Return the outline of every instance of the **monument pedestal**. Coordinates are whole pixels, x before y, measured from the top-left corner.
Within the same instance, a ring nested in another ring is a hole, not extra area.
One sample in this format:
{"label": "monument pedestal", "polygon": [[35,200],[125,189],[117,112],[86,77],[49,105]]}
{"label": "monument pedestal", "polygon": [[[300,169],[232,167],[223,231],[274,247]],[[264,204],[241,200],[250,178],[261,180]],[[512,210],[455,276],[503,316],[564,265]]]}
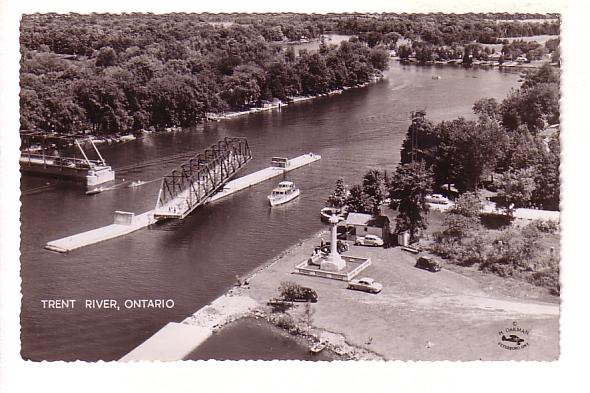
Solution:
{"label": "monument pedestal", "polygon": [[320,268],[322,270],[336,272],[343,270],[346,266],[346,263],[342,257],[338,254],[331,254],[321,261]]}
{"label": "monument pedestal", "polygon": [[339,255],[337,248],[337,229],[336,227],[339,221],[339,217],[332,215],[329,221],[331,225],[331,237],[330,254],[324,259],[322,261],[320,265],[320,269],[333,272],[338,272],[342,270],[346,267],[346,263],[344,259]]}

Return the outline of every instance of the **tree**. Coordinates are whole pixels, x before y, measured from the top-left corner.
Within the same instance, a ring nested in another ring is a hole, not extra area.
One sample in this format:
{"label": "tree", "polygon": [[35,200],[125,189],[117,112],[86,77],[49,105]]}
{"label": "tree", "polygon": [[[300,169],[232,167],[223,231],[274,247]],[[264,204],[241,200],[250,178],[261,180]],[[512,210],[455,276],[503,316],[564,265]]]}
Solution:
{"label": "tree", "polygon": [[497,205],[505,209],[508,214],[512,215],[514,208],[527,206],[530,202],[532,194],[535,189],[534,172],[534,168],[525,168],[517,170],[511,170],[499,176],[498,182],[499,192],[497,197],[498,199]]}
{"label": "tree", "polygon": [[499,121],[500,119],[500,107],[497,101],[493,98],[482,98],[474,103],[473,108],[473,112],[478,116],[480,121],[484,121],[488,120]]}
{"label": "tree", "polygon": [[542,157],[539,163],[535,168],[535,189],[531,197],[531,201],[535,204],[545,209],[555,210],[559,210],[560,198],[560,146],[559,135],[557,134],[548,142],[548,151]]}
{"label": "tree", "polygon": [[479,197],[476,193],[472,192],[465,192],[456,200],[454,205],[448,210],[449,213],[463,215],[461,216],[472,218],[479,218],[481,213],[482,205],[481,201]]}
{"label": "tree", "polygon": [[451,122],[441,122],[435,129],[435,133],[440,141],[435,155],[436,159],[433,170],[438,184],[454,183],[459,192],[474,191],[478,188],[481,178],[495,168],[497,160],[502,156],[507,137],[505,132],[496,121],[482,121],[478,122],[468,121],[463,118],[459,118]]}
{"label": "tree", "polygon": [[372,48],[369,57],[370,62],[373,68],[377,69],[382,71],[388,68],[389,58],[388,52],[380,48]]}
{"label": "tree", "polygon": [[529,132],[535,134],[543,130],[549,125],[559,123],[560,110],[559,107],[560,89],[559,74],[550,64],[546,63],[537,70],[530,72],[524,74],[524,80],[521,88],[517,91],[513,91],[502,103],[500,110],[502,118],[502,124],[511,131],[516,130],[522,126],[526,126]]}
{"label": "tree", "polygon": [[256,66],[238,66],[234,71],[233,75],[224,77],[223,90],[220,95],[231,107],[237,108],[241,108],[259,99],[261,92],[260,82],[264,79],[260,68]]}
{"label": "tree", "polygon": [[100,67],[105,67],[114,66],[117,61],[117,54],[114,49],[109,46],[105,47],[101,47],[99,51],[96,58],[96,65]]}
{"label": "tree", "polygon": [[501,104],[502,124],[510,130],[516,130],[522,125],[526,126],[529,132],[536,134],[546,128],[548,125],[558,123],[560,114],[559,107],[559,101],[560,95],[558,83],[539,83],[512,93]]}
{"label": "tree", "polygon": [[425,164],[421,162],[414,162],[405,164],[398,165],[389,185],[389,196],[391,199],[390,207],[399,211],[396,220],[396,233],[408,231],[412,238],[416,238],[419,231],[427,227],[426,213],[428,212],[428,205],[425,200],[425,197],[432,192],[433,178],[432,172],[426,168]]}
{"label": "tree", "polygon": [[524,80],[521,86],[521,89],[528,89],[537,85],[547,83],[560,85],[559,72],[553,68],[549,63],[544,63],[541,67],[535,70],[526,72],[523,76],[524,76]]}
{"label": "tree", "polygon": [[428,167],[433,166],[436,149],[441,141],[434,132],[434,126],[432,122],[426,118],[426,111],[417,110],[413,113],[412,122],[408,129],[406,136],[402,144],[401,155],[401,164],[409,163],[413,161],[425,161]]}
{"label": "tree", "polygon": [[446,212],[444,222],[445,230],[444,228],[443,235],[448,239],[455,241],[460,241],[479,227],[480,223],[480,217],[482,205],[480,200],[476,193],[466,192],[459,197],[454,205]]}
{"label": "tree", "polygon": [[373,206],[372,202],[368,196],[364,193],[362,187],[359,185],[355,185],[350,188],[350,192],[346,200],[346,204],[348,207],[349,212],[366,213],[372,213]]}
{"label": "tree", "polygon": [[347,194],[343,179],[339,178],[336,182],[336,186],[334,191],[328,198],[327,202],[328,206],[341,209],[346,203],[346,194]]}
{"label": "tree", "polygon": [[409,47],[405,45],[400,45],[397,52],[398,56],[402,59],[406,59],[407,60],[412,54],[412,49]]}
{"label": "tree", "polygon": [[380,215],[380,207],[383,202],[384,197],[385,193],[384,186],[384,178],[383,173],[376,169],[372,169],[367,172],[364,176],[362,186],[363,192],[368,198],[371,205],[371,213],[374,215]]}

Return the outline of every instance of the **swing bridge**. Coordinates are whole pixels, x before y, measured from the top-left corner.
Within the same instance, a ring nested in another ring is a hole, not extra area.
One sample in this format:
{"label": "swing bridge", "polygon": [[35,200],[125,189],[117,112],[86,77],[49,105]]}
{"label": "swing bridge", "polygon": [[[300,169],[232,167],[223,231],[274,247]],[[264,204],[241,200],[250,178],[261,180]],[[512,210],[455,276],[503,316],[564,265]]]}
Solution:
{"label": "swing bridge", "polygon": [[253,158],[246,138],[236,137],[226,137],[183,163],[163,177],[153,214],[154,219],[183,219],[195,209],[206,202],[216,193],[241,169]]}

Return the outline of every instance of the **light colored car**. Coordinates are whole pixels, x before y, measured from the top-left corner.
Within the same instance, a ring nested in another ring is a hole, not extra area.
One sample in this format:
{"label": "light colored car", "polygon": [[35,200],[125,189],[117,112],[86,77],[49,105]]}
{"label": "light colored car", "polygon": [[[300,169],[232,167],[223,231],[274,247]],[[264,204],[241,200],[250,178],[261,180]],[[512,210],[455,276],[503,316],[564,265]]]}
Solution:
{"label": "light colored car", "polygon": [[449,199],[440,194],[432,194],[425,197],[426,202],[430,203],[439,204],[443,204],[445,205],[450,203]]}
{"label": "light colored car", "polygon": [[379,247],[384,245],[384,241],[379,237],[375,235],[371,235],[369,234],[362,237],[357,237],[355,241],[356,246],[357,245],[370,246],[375,246]]}
{"label": "light colored car", "polygon": [[371,278],[365,277],[364,278],[352,280],[349,283],[347,288],[349,289],[362,291],[372,293],[380,293],[382,289],[382,285]]}

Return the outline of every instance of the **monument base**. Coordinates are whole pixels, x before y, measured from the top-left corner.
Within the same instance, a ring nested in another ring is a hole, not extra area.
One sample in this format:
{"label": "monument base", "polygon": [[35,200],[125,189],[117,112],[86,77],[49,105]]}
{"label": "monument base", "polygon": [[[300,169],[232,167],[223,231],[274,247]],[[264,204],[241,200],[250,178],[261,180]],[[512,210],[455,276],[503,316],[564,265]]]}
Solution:
{"label": "monument base", "polygon": [[[345,281],[349,281],[369,266],[371,265],[371,260],[368,258],[356,257],[344,255],[345,256],[340,256],[346,261],[346,268],[338,272],[334,271],[332,272],[323,270],[319,267],[320,263],[316,264],[308,264],[307,260],[303,261],[295,266],[295,270],[294,273],[323,278]],[[322,258],[323,261],[326,258]]]}
{"label": "monument base", "polygon": [[346,268],[346,261],[338,254],[331,254],[321,261],[320,268],[321,270],[333,272],[337,272],[341,271]]}

